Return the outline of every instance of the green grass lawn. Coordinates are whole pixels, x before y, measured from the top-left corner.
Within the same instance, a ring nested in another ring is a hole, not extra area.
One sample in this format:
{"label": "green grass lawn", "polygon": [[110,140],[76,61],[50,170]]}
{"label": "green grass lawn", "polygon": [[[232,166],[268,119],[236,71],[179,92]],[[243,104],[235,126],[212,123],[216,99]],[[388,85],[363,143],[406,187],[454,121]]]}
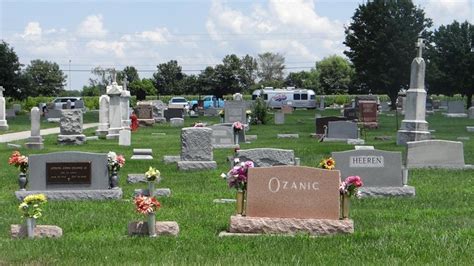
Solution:
{"label": "green grass lawn", "polygon": [[[236,195],[218,175],[228,170],[227,156],[233,154],[232,150],[214,150],[214,157],[218,164],[218,170],[194,172],[178,172],[175,165],[165,165],[162,161],[163,155],[178,155],[180,151],[180,130],[166,125],[156,125],[151,128],[142,128],[132,136],[132,147],[120,147],[115,140],[91,141],[82,146],[57,146],[55,135],[45,136],[45,149],[41,153],[71,150],[106,153],[111,150],[123,154],[128,160],[132,154],[132,148],[152,148],[155,160],[151,161],[135,161],[127,160],[126,165],[120,172],[120,185],[124,191],[124,199],[113,201],[83,201],[47,202],[44,217],[39,220],[38,224],[53,224],[62,227],[65,235],[59,239],[11,240],[9,233],[10,224],[23,223],[17,208],[19,203],[13,195],[17,187],[18,171],[6,163],[11,151],[4,144],[0,148],[0,184],[2,188],[0,194],[0,264],[223,264],[292,264],[471,264],[474,260],[474,171],[420,170],[410,171],[409,184],[416,187],[416,198],[361,199],[351,201],[351,216],[355,225],[355,234],[316,238],[300,235],[293,237],[272,236],[219,238],[218,234],[226,228],[235,209],[234,204],[213,204],[213,198],[232,198]],[[242,144],[241,148],[272,147],[294,150],[302,165],[316,167],[320,159],[331,152],[352,149],[352,146],[342,143],[320,143],[308,136],[315,130],[314,119],[316,110],[299,110],[287,116],[285,125],[265,125],[253,126],[248,134],[257,134],[259,139],[250,144]],[[157,220],[173,220],[179,222],[180,232],[178,237],[159,237],[155,239],[127,236],[127,223],[145,218],[134,212],[132,195],[134,188],[145,188],[147,184],[126,184],[126,174],[145,172],[149,166],[156,166],[161,172],[163,179],[157,187],[172,188],[172,197],[159,199],[163,207],[157,212]],[[460,136],[470,136],[471,140],[464,142],[465,164],[474,164],[474,134],[466,132],[465,125],[474,125],[474,120],[459,118],[448,119],[436,114],[427,118],[431,128],[436,130],[434,134],[437,138],[453,140]],[[366,143],[378,149],[404,151],[403,147],[396,146],[396,118],[380,115],[380,129],[364,131]],[[276,139],[276,133],[300,133],[300,139]],[[18,122],[14,127],[30,129],[28,119],[24,119],[22,123]],[[391,141],[375,141],[375,136],[392,136]],[[204,117],[203,122],[218,122],[217,118]],[[197,120],[186,118],[185,124],[190,125]],[[39,152],[22,149],[21,153],[30,154]],[[323,115],[335,115],[337,111],[325,111]],[[154,132],[165,132],[165,136],[150,134]],[[91,136],[95,130],[89,129],[85,133]]]}

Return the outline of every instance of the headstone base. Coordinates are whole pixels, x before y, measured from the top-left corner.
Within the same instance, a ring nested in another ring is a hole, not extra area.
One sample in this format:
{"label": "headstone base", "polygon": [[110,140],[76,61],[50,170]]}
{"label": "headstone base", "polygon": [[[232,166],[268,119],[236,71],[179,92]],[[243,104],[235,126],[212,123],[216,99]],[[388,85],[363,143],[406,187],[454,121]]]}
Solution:
{"label": "headstone base", "polygon": [[202,170],[215,169],[217,168],[217,163],[214,161],[179,161],[177,164],[179,170],[184,171]]}
{"label": "headstone base", "polygon": [[181,161],[181,157],[179,156],[164,156],[163,160],[165,164],[169,164],[176,163],[180,161]]}
{"label": "headstone base", "polygon": [[9,127],[7,123],[7,120],[0,120],[0,130],[3,130],[4,131],[9,129]]}
{"label": "headstone base", "polygon": [[414,197],[416,194],[415,188],[412,186],[405,186],[401,187],[363,187],[359,189],[359,193],[360,197]]}
{"label": "headstone base", "polygon": [[213,144],[213,149],[233,149],[241,147],[238,145],[240,144]]}
{"label": "headstone base", "polygon": [[[161,222],[155,222],[155,226],[156,234],[159,236],[177,236],[179,233],[179,226],[177,222],[173,221],[165,221]],[[148,226],[147,222],[141,221],[135,221],[128,224],[128,235],[131,236],[148,236]]]}
{"label": "headstone base", "polygon": [[444,116],[448,118],[467,118],[468,116],[467,114],[463,113],[443,113],[443,117]]}
{"label": "headstone base", "polygon": [[[54,225],[36,225],[35,229],[34,230],[34,238],[57,238],[62,237],[63,233],[63,229],[59,227]],[[22,238],[26,238],[27,236],[27,229],[26,225],[13,224],[12,223],[10,231],[12,239]]]}
{"label": "headstone base", "polygon": [[153,126],[155,123],[155,119],[138,119],[138,121],[140,125],[149,126]]}
{"label": "headstone base", "polygon": [[78,135],[58,135],[58,137],[57,139],[59,144],[66,145],[81,145],[85,143],[86,141],[86,137],[84,134],[80,134]]}
{"label": "headstone base", "polygon": [[299,138],[299,134],[277,134],[277,138]]}
{"label": "headstone base", "polygon": [[123,193],[121,188],[116,188],[114,189],[92,190],[60,190],[38,191],[16,191],[15,195],[18,200],[23,200],[26,196],[40,193],[45,194],[48,200],[104,200],[121,199],[123,194]]}
{"label": "headstone base", "polygon": [[431,133],[428,131],[417,131],[399,130],[397,133],[397,145],[406,145],[408,141],[409,142],[413,141],[430,140],[431,138]]}
{"label": "headstone base", "polygon": [[39,150],[44,148],[43,139],[41,136],[33,136],[29,138],[27,143],[25,143],[25,147],[29,149],[34,149]]}
{"label": "headstone base", "polygon": [[133,155],[131,158],[131,160],[153,160],[153,157],[150,155]]}
{"label": "headstone base", "polygon": [[372,129],[377,129],[378,127],[378,122],[361,122],[359,123],[362,127]]}
{"label": "headstone base", "polygon": [[[128,174],[127,177],[127,183],[146,183],[148,182],[145,176],[145,174]],[[161,177],[157,179],[154,182],[157,184],[161,181]]]}
{"label": "headstone base", "polygon": [[240,216],[231,216],[230,220],[229,233],[260,234],[268,234],[291,235],[299,233],[306,233],[317,236],[332,235],[342,233],[348,234],[354,232],[354,227],[353,220],[349,219],[341,220],[319,219],[307,219],[285,218],[250,217]]}
{"label": "headstone base", "polygon": [[336,138],[325,138],[324,137],[323,142],[343,142],[352,143],[351,145],[359,144],[363,144],[366,142],[362,139],[354,139]]}
{"label": "headstone base", "polygon": [[[157,188],[159,189],[155,189],[155,196],[169,197],[171,194],[171,190],[168,188]],[[150,196],[149,191],[148,189],[135,189],[134,192],[134,196],[142,195],[146,196]]]}

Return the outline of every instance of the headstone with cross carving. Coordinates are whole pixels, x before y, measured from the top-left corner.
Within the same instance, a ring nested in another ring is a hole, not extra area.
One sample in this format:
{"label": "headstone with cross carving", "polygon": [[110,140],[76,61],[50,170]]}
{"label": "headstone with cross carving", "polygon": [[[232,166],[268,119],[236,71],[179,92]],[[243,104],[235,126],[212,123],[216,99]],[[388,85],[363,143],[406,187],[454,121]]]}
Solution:
{"label": "headstone with cross carving", "polygon": [[4,89],[3,86],[0,86],[0,130],[8,130],[9,127],[7,123],[6,117],[5,102],[5,98],[3,97],[3,93]]}
{"label": "headstone with cross carving", "polygon": [[420,37],[415,45],[418,49],[417,53],[417,57],[413,59],[411,66],[410,87],[406,94],[406,98],[405,119],[402,121],[400,129],[397,134],[397,145],[406,145],[407,142],[414,141],[427,140],[431,138],[427,123],[425,118],[426,112],[426,96],[427,94],[425,88],[425,62],[422,56],[422,50],[425,46],[422,39]]}

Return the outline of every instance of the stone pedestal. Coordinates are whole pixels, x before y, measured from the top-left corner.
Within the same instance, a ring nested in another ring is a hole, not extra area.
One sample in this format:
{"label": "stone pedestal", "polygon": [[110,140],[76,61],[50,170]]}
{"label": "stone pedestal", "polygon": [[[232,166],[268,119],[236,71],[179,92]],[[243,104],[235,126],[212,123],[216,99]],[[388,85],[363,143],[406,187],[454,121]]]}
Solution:
{"label": "stone pedestal", "polygon": [[130,103],[130,99],[131,95],[130,96],[130,91],[124,89],[121,93],[120,97],[121,115],[122,127],[125,129],[129,129],[131,124],[130,115],[130,106],[129,108]]}
{"label": "stone pedestal", "polygon": [[60,120],[60,133],[57,139],[59,144],[80,145],[84,144],[86,141],[86,136],[82,133],[83,129],[83,123],[82,110],[78,109],[67,109],[62,111],[62,116]]}
{"label": "stone pedestal", "polygon": [[99,99],[99,123],[98,128],[96,131],[96,135],[100,136],[104,136],[107,135],[109,126],[109,105],[110,97],[106,95],[102,95]]}
{"label": "stone pedestal", "polygon": [[314,236],[321,236],[338,234],[343,233],[345,234],[354,232],[354,227],[353,220],[347,219],[342,220],[320,219],[307,219],[285,218],[248,217],[242,216],[231,216],[230,221],[229,229],[227,234],[221,234],[221,236],[236,235],[272,234],[283,235],[294,235],[298,233],[307,233]]}
{"label": "stone pedestal", "polygon": [[[34,229],[34,238],[58,238],[62,236],[63,234],[62,228],[52,225],[37,225]],[[26,225],[12,224],[11,227],[10,232],[11,236],[13,239],[22,238],[26,238],[27,236],[27,230]]]}
{"label": "stone pedestal", "polygon": [[31,126],[31,134],[25,146],[30,149],[44,149],[43,140],[40,134],[40,111],[38,107],[33,107],[31,110],[30,114]]}
{"label": "stone pedestal", "polygon": [[411,70],[410,89],[406,92],[405,119],[402,121],[400,129],[397,134],[397,145],[406,145],[407,142],[412,141],[426,140],[431,138],[431,134],[428,130],[428,124],[425,119],[426,111],[426,92],[424,88],[425,74],[425,63],[420,52],[418,57],[414,59],[411,65]]}
{"label": "stone pedestal", "polygon": [[[165,235],[172,236],[177,236],[179,233],[179,226],[177,222],[173,221],[165,221],[161,222],[155,222],[155,227],[156,233],[159,237],[160,235],[167,236]],[[148,236],[148,223],[143,221],[136,221],[128,224],[128,235],[131,236]]]}
{"label": "stone pedestal", "polygon": [[0,87],[0,93],[2,93],[0,96],[0,130],[8,130],[9,128],[6,118],[5,103],[5,99],[3,96],[3,87]]}

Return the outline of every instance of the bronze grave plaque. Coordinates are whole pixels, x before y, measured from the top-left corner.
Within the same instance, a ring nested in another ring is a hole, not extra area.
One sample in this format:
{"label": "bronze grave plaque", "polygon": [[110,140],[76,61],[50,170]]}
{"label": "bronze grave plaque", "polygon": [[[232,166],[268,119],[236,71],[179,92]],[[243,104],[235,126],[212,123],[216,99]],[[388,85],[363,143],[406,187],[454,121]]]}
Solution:
{"label": "bronze grave plaque", "polygon": [[59,162],[55,163],[46,163],[46,185],[55,185],[62,184],[60,185],[69,184],[91,184],[91,162]]}

